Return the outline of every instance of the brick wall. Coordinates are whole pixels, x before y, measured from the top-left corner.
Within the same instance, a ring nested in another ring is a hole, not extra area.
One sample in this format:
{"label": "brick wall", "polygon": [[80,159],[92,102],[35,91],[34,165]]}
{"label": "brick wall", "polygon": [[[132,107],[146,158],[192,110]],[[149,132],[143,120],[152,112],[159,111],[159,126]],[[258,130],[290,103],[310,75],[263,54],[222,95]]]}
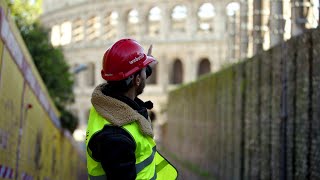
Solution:
{"label": "brick wall", "polygon": [[170,93],[168,105],[168,121],[164,127],[164,143],[163,150],[175,163],[180,171],[180,179],[241,179],[245,180],[256,179],[320,179],[320,173],[320,73],[320,34],[319,30],[311,30],[300,36],[292,39],[269,50],[214,74],[208,75],[195,82],[185,85]]}

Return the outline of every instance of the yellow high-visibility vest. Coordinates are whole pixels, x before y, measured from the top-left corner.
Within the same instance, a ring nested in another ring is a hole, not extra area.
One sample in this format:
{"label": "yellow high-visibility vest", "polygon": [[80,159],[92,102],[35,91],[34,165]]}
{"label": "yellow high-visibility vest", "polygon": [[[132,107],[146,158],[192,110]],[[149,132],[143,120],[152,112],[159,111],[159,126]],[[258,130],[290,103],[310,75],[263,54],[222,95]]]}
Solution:
{"label": "yellow high-visibility vest", "polygon": [[[173,180],[177,178],[178,174],[176,169],[161,155],[160,155],[156,149],[156,145],[155,141],[151,137],[141,134],[138,124],[134,122],[121,127],[125,130],[132,136],[136,144],[136,148],[135,152],[136,162],[135,164],[136,168],[136,179],[167,180]],[[106,179],[106,174],[103,169],[100,163],[96,161],[92,158],[92,154],[88,146],[90,140],[93,135],[103,129],[104,125],[112,125],[108,121],[98,114],[92,106],[90,113],[87,130],[86,139],[86,145],[87,163],[88,175],[90,180],[99,180]]]}

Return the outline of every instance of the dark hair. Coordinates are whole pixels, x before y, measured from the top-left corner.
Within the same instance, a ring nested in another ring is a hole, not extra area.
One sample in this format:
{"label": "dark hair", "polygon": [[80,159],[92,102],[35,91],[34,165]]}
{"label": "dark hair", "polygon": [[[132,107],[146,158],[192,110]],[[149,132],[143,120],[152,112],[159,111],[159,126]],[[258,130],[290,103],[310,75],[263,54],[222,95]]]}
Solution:
{"label": "dark hair", "polygon": [[131,77],[127,78],[123,80],[117,81],[107,81],[108,86],[105,88],[103,89],[106,89],[107,87],[108,94],[122,94],[126,92],[131,88],[133,87],[133,81],[132,81],[136,76],[141,74],[141,70],[139,70],[139,71],[134,74],[133,73],[133,78]]}

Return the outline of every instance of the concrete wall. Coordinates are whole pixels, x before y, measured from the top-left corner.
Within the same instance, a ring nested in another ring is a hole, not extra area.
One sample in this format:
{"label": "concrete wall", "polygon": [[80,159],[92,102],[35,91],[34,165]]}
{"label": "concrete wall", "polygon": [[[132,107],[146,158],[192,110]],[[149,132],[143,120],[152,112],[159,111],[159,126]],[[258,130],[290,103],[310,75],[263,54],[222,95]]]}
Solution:
{"label": "concrete wall", "polygon": [[10,13],[4,1],[0,1],[0,103],[0,179],[42,179],[46,180],[53,179],[86,179],[86,164],[84,154],[76,144],[71,135],[61,129],[59,118],[59,113],[55,107],[25,45],[13,21],[10,17]]}
{"label": "concrete wall", "polygon": [[161,128],[164,136],[162,150],[177,166],[180,171],[180,179],[307,179],[320,179],[320,158],[319,154],[320,144],[320,60],[319,56],[320,40],[320,30],[310,30],[300,36],[293,38],[286,42],[276,46],[268,51],[260,53],[252,58],[205,77],[196,82],[184,86],[170,93],[167,110],[168,122]]}

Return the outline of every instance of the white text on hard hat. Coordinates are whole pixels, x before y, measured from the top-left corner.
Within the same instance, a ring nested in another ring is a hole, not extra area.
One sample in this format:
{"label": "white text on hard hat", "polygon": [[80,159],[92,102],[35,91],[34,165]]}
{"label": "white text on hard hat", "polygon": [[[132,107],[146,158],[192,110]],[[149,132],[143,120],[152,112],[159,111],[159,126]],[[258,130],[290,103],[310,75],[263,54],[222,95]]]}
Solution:
{"label": "white text on hard hat", "polygon": [[136,62],[141,60],[142,58],[143,60],[144,54],[142,54],[139,56],[134,58],[133,60],[129,61],[129,64],[137,63]]}

